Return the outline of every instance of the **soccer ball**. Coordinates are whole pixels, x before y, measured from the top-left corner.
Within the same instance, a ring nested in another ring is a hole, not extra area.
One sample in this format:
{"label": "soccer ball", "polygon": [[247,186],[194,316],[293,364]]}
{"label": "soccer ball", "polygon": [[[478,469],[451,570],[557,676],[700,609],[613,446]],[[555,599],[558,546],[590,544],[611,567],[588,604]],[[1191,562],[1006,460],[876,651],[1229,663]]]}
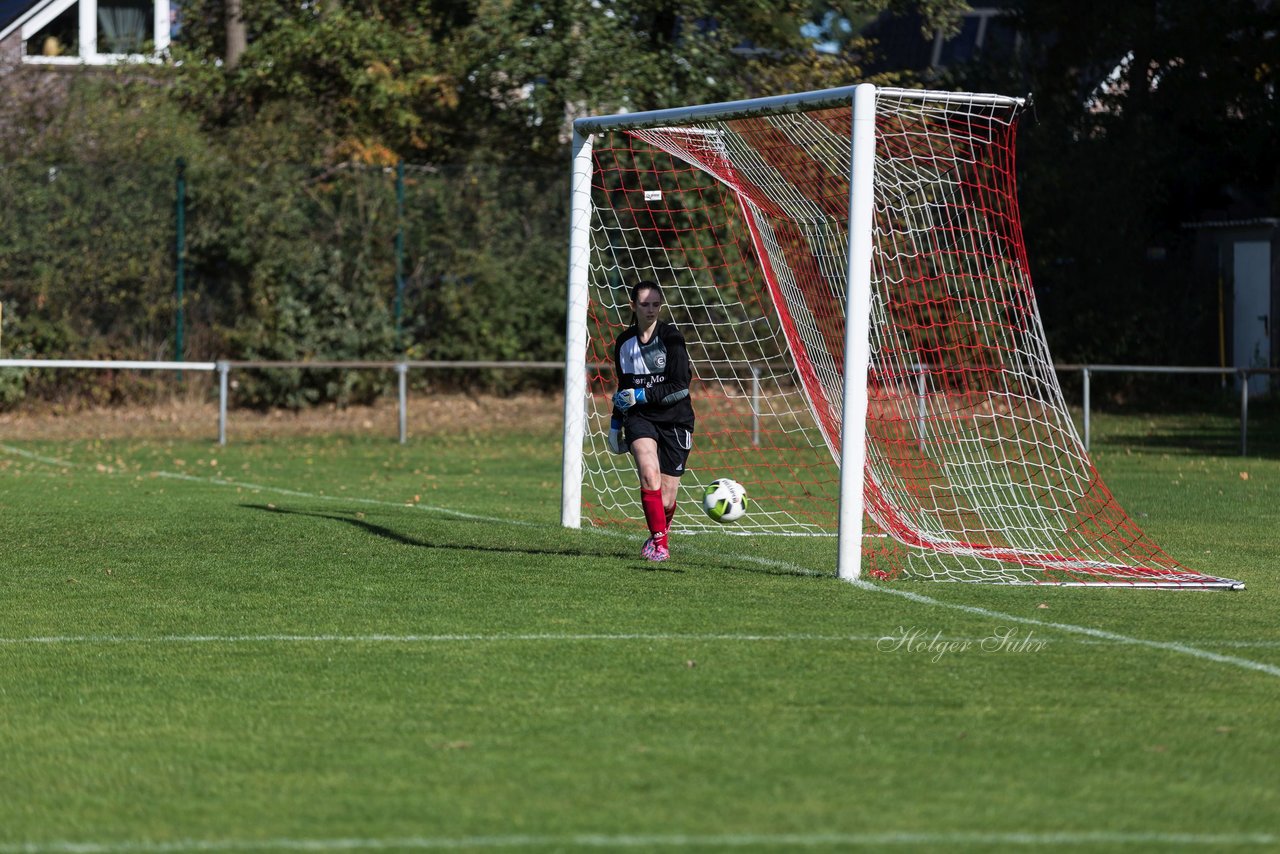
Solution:
{"label": "soccer ball", "polygon": [[710,518],[719,523],[727,523],[739,520],[747,513],[748,499],[744,487],[736,481],[728,478],[720,478],[707,485],[704,491],[702,504],[705,512]]}

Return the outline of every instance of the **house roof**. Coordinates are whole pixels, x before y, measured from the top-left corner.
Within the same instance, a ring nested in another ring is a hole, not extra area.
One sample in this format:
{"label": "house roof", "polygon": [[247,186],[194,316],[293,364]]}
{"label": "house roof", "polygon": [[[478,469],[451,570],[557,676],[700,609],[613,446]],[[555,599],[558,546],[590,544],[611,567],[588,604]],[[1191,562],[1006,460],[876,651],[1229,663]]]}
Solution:
{"label": "house roof", "polygon": [[24,17],[35,7],[44,5],[45,0],[0,0],[0,37],[7,35],[14,24]]}

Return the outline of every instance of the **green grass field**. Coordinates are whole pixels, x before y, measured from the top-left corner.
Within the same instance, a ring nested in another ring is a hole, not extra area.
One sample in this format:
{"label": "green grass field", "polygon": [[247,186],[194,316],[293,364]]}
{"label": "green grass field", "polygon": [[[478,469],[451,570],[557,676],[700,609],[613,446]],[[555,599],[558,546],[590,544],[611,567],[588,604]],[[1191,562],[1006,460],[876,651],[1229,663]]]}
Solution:
{"label": "green grass field", "polygon": [[559,528],[559,441],[553,433],[429,435],[402,447],[382,437],[278,438],[219,446],[183,440],[47,441],[11,433],[0,440],[0,854],[190,851],[513,850],[1203,851],[1280,849],[1280,572],[1280,455],[1244,458],[1149,439],[1186,428],[1171,420],[1097,417],[1094,459],[1120,501],[1169,553],[1195,569],[1246,581],[1245,592],[1121,591],[910,583],[853,586],[833,578],[834,540],[705,536],[674,540],[672,561],[655,567],[637,559],[641,530],[569,531]]}

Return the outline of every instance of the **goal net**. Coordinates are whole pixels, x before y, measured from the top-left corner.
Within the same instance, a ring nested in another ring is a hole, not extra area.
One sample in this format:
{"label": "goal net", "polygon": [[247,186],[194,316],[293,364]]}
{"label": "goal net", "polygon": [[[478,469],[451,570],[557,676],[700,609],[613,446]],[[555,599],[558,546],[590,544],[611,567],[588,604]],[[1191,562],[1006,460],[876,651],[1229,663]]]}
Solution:
{"label": "goal net", "polygon": [[[575,125],[575,170],[568,329],[564,525],[642,520],[633,460],[609,453],[605,442],[616,384],[610,345],[631,320],[630,287],[643,279],[662,284],[671,321],[686,335],[694,371],[695,439],[674,531],[726,530],[697,511],[701,486],[718,477],[734,477],[748,489],[752,511],[731,530],[753,534],[834,535],[841,526],[841,456],[860,468],[861,489],[843,505],[860,509],[860,549],[855,575],[991,582],[1171,586],[1240,586],[1191,571],[1162,551],[1120,507],[1093,467],[1065,406],[1036,308],[1017,207],[1013,149],[1020,99],[863,86],[773,99],[580,120]],[[874,119],[862,159],[854,139],[854,95],[874,98]],[[860,441],[843,455],[846,416]],[[858,190],[866,200],[865,233],[858,232]],[[846,333],[867,328],[865,344],[856,337],[846,353]]]}

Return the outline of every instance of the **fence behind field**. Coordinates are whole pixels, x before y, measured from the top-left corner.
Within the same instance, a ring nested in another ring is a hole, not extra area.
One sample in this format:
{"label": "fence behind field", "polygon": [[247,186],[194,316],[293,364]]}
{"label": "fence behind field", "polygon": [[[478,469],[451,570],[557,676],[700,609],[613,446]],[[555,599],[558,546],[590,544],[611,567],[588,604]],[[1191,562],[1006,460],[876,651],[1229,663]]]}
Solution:
{"label": "fence behind field", "polygon": [[1280,375],[1280,368],[1238,368],[1170,366],[1116,365],[1075,365],[1065,364],[1054,367],[1059,373],[1077,371],[1081,374],[1082,385],[1083,441],[1087,451],[1091,446],[1091,380],[1094,373],[1127,373],[1177,375],[1217,375],[1225,382],[1230,376],[1237,379],[1239,391],[1240,453],[1244,457],[1248,451],[1248,419],[1251,378]]}
{"label": "fence behind field", "polygon": [[[561,301],[550,298],[563,286],[568,187],[562,164],[476,162],[459,164],[376,166],[348,163],[326,168],[275,162],[249,165],[208,156],[183,162],[149,160],[140,154],[126,160],[58,165],[24,161],[0,163],[0,300],[3,304],[4,357],[59,360],[67,353],[134,359],[194,360],[213,353],[241,359],[290,360],[321,354],[332,360],[471,360],[559,358],[554,332],[563,326]],[[340,404],[390,390],[375,385],[390,376],[348,371],[341,386],[318,371],[307,371],[300,384],[280,372],[240,376],[241,388],[258,408],[297,408],[317,402]],[[0,404],[16,403],[10,390],[0,387]]]}
{"label": "fence behind field", "polygon": [[[218,385],[218,444],[226,445],[230,403],[231,375],[234,370],[355,370],[392,371],[397,377],[398,440],[402,444],[407,441],[407,419],[410,371],[461,370],[483,370],[560,371],[565,367],[562,362],[546,361],[417,360],[393,361],[361,360],[309,360],[305,361],[221,360],[209,362],[118,360],[1,359],[0,368],[122,370],[216,373]],[[1250,378],[1280,375],[1280,368],[1236,368],[1172,366],[1064,364],[1054,367],[1058,373],[1080,372],[1082,384],[1082,438],[1087,450],[1091,443],[1091,378],[1097,373],[1124,373],[1178,375],[1218,375],[1224,380],[1235,378],[1239,387],[1239,430],[1241,455],[1247,455],[1250,387]],[[750,409],[754,441],[759,442],[762,391],[759,371],[752,370]],[[928,369],[923,366],[916,366],[922,377]]]}

